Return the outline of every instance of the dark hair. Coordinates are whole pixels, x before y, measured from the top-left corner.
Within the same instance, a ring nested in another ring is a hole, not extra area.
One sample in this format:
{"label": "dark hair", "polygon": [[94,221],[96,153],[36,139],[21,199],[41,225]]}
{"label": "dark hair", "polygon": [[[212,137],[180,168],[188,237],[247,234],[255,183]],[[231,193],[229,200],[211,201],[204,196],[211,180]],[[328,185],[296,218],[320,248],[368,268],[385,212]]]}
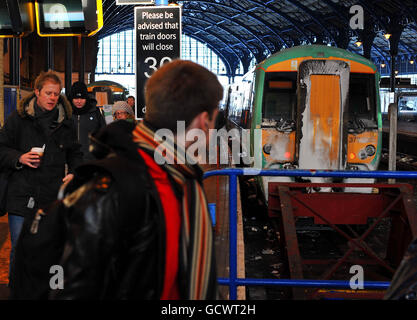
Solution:
{"label": "dark hair", "polygon": [[147,121],[157,129],[162,128],[166,128],[176,132],[177,121],[184,120],[186,128],[198,114],[208,111],[210,118],[217,107],[223,96],[223,88],[218,80],[216,75],[200,65],[193,62],[178,59],[164,65],[153,74],[148,80],[145,86],[145,95],[146,107],[145,120]]}
{"label": "dark hair", "polygon": [[62,83],[60,78],[58,75],[58,74],[51,70],[50,70],[47,72],[42,71],[35,80],[34,84],[34,88],[39,90],[40,91],[43,87],[45,83],[45,82],[49,81],[56,84],[59,84],[61,90],[62,88]]}
{"label": "dark hair", "polygon": [[128,96],[127,99],[131,98],[135,99],[135,97],[133,96]]}

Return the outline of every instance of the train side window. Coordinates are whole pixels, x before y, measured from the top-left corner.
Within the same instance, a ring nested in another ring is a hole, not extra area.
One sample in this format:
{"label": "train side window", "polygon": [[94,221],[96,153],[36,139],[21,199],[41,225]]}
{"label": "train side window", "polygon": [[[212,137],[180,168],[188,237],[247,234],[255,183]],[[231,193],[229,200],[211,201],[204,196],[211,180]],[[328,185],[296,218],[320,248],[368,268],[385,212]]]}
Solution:
{"label": "train side window", "polygon": [[371,123],[376,123],[376,110],[375,87],[375,82],[374,75],[366,74],[359,74],[351,73],[350,77],[349,92],[349,103],[348,110],[351,121],[355,117],[359,118],[362,120],[367,120]]}
{"label": "train side window", "polygon": [[295,71],[290,73],[272,73],[268,75],[265,80],[262,116],[264,119],[280,121],[281,119],[286,120],[294,120],[295,116],[296,102],[296,75]]}
{"label": "train side window", "polygon": [[286,120],[288,119],[292,119],[292,111],[290,107],[292,104],[292,99],[291,95],[287,92],[268,92],[265,97],[265,111],[264,118],[279,120],[282,118]]}

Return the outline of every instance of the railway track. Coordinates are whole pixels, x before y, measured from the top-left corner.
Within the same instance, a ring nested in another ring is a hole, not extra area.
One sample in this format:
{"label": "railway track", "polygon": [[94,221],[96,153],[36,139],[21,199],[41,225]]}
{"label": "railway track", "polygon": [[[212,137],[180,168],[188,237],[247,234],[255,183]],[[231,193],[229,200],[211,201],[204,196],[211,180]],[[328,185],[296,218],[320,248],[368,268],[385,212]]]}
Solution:
{"label": "railway track", "polygon": [[[397,152],[396,163],[396,169],[399,171],[416,171],[417,169],[417,155],[412,155],[399,152]],[[381,163],[380,167],[382,170],[386,170],[388,166],[389,155],[387,149],[382,149],[381,158]]]}
{"label": "railway track", "polygon": [[[244,214],[244,227],[246,266],[247,277],[260,278],[289,278],[285,251],[281,243],[282,237],[276,221],[267,217],[264,207],[252,197],[247,189],[250,185],[241,182],[241,190],[243,189],[242,205]],[[323,225],[312,226],[308,221],[298,219],[296,223],[297,229],[297,236],[303,257],[312,261],[317,258],[340,259],[342,251],[349,244],[333,230],[327,226]],[[264,287],[247,287],[247,300],[261,300],[265,299],[280,300],[292,299],[290,288]],[[377,251],[379,256],[384,256],[384,248],[380,246],[381,242],[386,244],[390,222],[384,220],[368,238],[372,247]],[[397,157],[397,171],[412,171],[417,170],[417,156],[410,155],[398,152]],[[318,277],[325,272],[321,269],[326,265],[315,264],[305,271],[305,276],[312,278]],[[349,227],[344,231],[350,234],[353,238],[358,237],[364,232],[364,226],[357,226],[352,229]],[[370,271],[372,276],[377,275],[381,281],[388,281],[390,275],[383,273],[381,278],[380,270],[366,268],[368,277]],[[382,150],[380,170],[387,170],[388,162],[388,150]],[[349,274],[349,270],[341,268],[336,275],[339,279],[345,279]],[[363,259],[362,253],[358,253],[357,259]],[[414,185],[416,189],[415,181],[410,181]]]}
{"label": "railway track", "polygon": [[[398,130],[397,139],[397,159],[396,163],[398,171],[413,171],[417,170],[417,133],[411,132],[415,130],[415,128],[410,126],[405,128],[407,131],[402,130]],[[381,166],[382,170],[386,170],[388,163],[389,132],[385,126],[383,130],[382,141]],[[405,126],[404,124],[401,126]]]}
{"label": "railway track", "polygon": [[[417,134],[412,132],[398,131],[397,140],[397,161],[398,169],[403,170],[416,170],[417,166],[417,147],[416,149],[417,141]],[[382,139],[382,156],[381,161],[387,163],[388,160],[389,134],[388,129],[384,129]]]}

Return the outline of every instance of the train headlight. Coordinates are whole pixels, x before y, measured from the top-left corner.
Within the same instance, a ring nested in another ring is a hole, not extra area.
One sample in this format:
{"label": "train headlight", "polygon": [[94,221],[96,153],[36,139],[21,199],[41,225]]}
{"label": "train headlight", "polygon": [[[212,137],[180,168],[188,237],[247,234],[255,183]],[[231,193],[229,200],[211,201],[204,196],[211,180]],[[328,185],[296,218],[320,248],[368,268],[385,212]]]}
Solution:
{"label": "train headlight", "polygon": [[365,151],[368,157],[373,156],[376,152],[376,148],[372,145],[367,145],[365,149]]}
{"label": "train headlight", "polygon": [[266,144],[263,146],[263,150],[265,154],[270,154],[272,147],[272,145],[270,144]]}

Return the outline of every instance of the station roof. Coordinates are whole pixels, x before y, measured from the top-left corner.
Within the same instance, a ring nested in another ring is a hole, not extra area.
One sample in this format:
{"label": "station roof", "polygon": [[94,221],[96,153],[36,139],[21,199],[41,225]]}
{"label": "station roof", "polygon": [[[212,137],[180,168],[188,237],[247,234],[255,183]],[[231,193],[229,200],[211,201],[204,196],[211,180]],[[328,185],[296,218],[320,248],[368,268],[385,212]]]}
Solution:
{"label": "station roof", "polygon": [[[411,0],[218,0],[176,1],[182,8],[182,29],[185,34],[204,43],[221,57],[229,70],[235,70],[241,61],[245,70],[253,58],[260,62],[271,54],[285,48],[303,44],[327,44],[347,49],[353,52],[369,56],[375,62],[388,61],[390,56],[390,41],[392,48],[398,42],[398,57],[403,60],[415,59],[417,55],[417,1]],[[132,28],[134,22],[133,5],[116,5],[115,0],[103,0],[104,18],[104,26],[99,34],[100,38]],[[365,23],[363,31],[359,29],[353,30],[350,26],[350,20],[355,14],[349,12],[353,5],[360,5],[364,11]],[[391,40],[387,40],[383,35],[387,33],[393,34]],[[364,43],[358,47],[355,43],[359,40]]]}

